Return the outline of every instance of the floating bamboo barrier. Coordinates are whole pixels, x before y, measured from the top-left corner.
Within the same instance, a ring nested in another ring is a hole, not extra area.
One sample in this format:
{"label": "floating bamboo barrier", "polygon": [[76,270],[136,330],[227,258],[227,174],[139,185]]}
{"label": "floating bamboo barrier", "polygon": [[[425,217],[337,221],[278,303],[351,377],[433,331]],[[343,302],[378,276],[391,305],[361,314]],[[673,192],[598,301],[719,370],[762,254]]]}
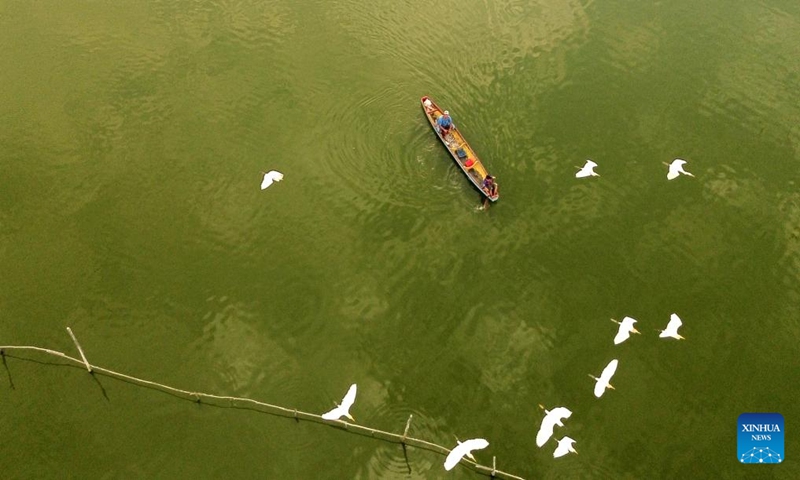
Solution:
{"label": "floating bamboo barrier", "polygon": [[[409,416],[402,435],[340,420],[325,420],[320,415],[280,406],[244,397],[225,396],[185,390],[132,376],[109,369],[90,364],[71,329],[67,326],[67,330],[80,353],[81,359],[76,358],[59,351],[35,346],[0,346],[0,352],[4,365],[8,350],[33,351],[58,357],[86,368],[91,375],[99,374],[123,380],[135,384],[163,391],[185,399],[220,407],[231,407],[254,406],[256,410],[284,417],[293,418],[297,421],[304,420],[322,424],[393,443],[401,444],[405,453],[407,445],[445,455],[449,453],[450,449],[432,442],[408,436],[413,415]],[[496,458],[493,457],[492,467],[483,466],[464,457],[460,463],[480,474],[499,479],[516,480],[525,480],[518,476],[496,469]]]}

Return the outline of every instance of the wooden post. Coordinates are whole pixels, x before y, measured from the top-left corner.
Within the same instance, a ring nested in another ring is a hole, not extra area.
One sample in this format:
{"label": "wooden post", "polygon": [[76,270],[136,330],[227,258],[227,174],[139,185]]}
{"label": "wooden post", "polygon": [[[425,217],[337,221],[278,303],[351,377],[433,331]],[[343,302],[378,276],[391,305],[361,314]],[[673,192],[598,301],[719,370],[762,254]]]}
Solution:
{"label": "wooden post", "polygon": [[80,354],[84,364],[86,366],[88,373],[94,373],[91,366],[86,358],[84,353],[81,347],[72,331],[70,327],[65,327],[74,342]]}
{"label": "wooden post", "polygon": [[405,427],[402,439],[402,443],[405,444],[405,442],[407,435],[413,416],[413,414],[410,414]]}

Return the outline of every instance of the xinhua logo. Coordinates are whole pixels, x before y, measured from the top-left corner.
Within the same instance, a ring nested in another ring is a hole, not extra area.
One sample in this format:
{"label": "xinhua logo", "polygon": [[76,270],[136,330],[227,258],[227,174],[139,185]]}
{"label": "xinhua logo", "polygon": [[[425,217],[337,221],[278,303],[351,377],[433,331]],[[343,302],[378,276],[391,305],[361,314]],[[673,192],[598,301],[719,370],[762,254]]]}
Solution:
{"label": "xinhua logo", "polygon": [[742,463],[771,464],[782,463],[784,459],[784,420],[782,415],[778,413],[742,413],[738,419],[737,449],[738,461]]}

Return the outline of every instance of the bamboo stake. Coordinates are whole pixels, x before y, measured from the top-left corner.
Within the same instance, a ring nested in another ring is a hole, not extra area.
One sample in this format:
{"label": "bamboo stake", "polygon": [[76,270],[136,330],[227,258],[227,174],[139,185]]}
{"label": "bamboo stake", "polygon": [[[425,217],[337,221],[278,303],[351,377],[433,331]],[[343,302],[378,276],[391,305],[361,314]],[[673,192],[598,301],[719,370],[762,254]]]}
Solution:
{"label": "bamboo stake", "polygon": [[405,439],[406,441],[408,431],[414,414],[410,414],[405,427],[402,440],[402,443],[405,444]]}
{"label": "bamboo stake", "polygon": [[92,374],[92,368],[85,356],[83,351],[80,345],[72,331],[70,327],[65,327],[74,342],[80,354],[84,364],[86,367],[88,372]]}
{"label": "bamboo stake", "polygon": [[[450,452],[448,448],[426,440],[406,436],[411,420],[411,415],[407,422],[406,431],[402,435],[347,422],[330,422],[323,419],[321,415],[288,408],[244,397],[236,397],[204,393],[185,390],[132,376],[109,369],[89,364],[85,357],[81,360],[58,351],[36,346],[0,346],[0,350],[29,350],[53,355],[85,367],[92,373],[97,373],[123,380],[135,384],[155,389],[198,402],[202,399],[207,400],[215,400],[220,403],[206,402],[207,404],[217,406],[224,406],[223,402],[237,402],[246,403],[259,407],[258,411],[299,420],[305,420],[342,429],[346,431],[376,438],[389,442],[404,445],[409,445],[446,456]],[[477,473],[504,480],[524,480],[523,478],[509,473],[488,468],[465,458],[460,463],[467,466]],[[9,352],[4,352],[7,357]],[[82,350],[78,347],[82,355]]]}

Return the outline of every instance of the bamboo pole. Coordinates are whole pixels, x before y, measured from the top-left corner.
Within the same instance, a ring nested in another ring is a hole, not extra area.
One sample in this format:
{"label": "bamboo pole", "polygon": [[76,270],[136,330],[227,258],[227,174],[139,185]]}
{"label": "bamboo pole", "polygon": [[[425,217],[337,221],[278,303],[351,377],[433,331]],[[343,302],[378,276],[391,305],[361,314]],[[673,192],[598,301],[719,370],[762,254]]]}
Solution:
{"label": "bamboo pole", "polygon": [[88,372],[92,374],[92,369],[80,345],[70,327],[65,327],[74,342],[80,354],[84,364],[86,367]]}
{"label": "bamboo pole", "polygon": [[405,439],[406,441],[408,431],[414,414],[410,414],[406,424],[405,427],[402,440],[402,443],[405,444]]}
{"label": "bamboo pole", "polygon": [[[314,422],[331,426],[350,432],[369,436],[393,443],[412,446],[446,456],[450,452],[448,448],[426,440],[407,436],[407,432],[411,422],[412,414],[409,418],[403,435],[340,420],[330,421],[323,419],[320,415],[275,405],[249,398],[220,395],[190,391],[166,385],[125,374],[106,368],[89,364],[76,340],[73,334],[73,339],[78,347],[82,360],[73,357],[61,352],[37,346],[0,346],[5,356],[9,356],[7,350],[33,351],[55,356],[86,367],[90,372],[104,375],[169,393],[198,403],[202,400],[213,400],[207,403],[211,405],[224,407],[225,403],[216,403],[212,401],[228,402],[228,405],[237,402],[253,405],[259,411],[285,417]],[[522,477],[481,465],[464,457],[460,462],[476,472],[490,477],[508,480],[524,480]],[[67,328],[71,335],[71,330]]]}

